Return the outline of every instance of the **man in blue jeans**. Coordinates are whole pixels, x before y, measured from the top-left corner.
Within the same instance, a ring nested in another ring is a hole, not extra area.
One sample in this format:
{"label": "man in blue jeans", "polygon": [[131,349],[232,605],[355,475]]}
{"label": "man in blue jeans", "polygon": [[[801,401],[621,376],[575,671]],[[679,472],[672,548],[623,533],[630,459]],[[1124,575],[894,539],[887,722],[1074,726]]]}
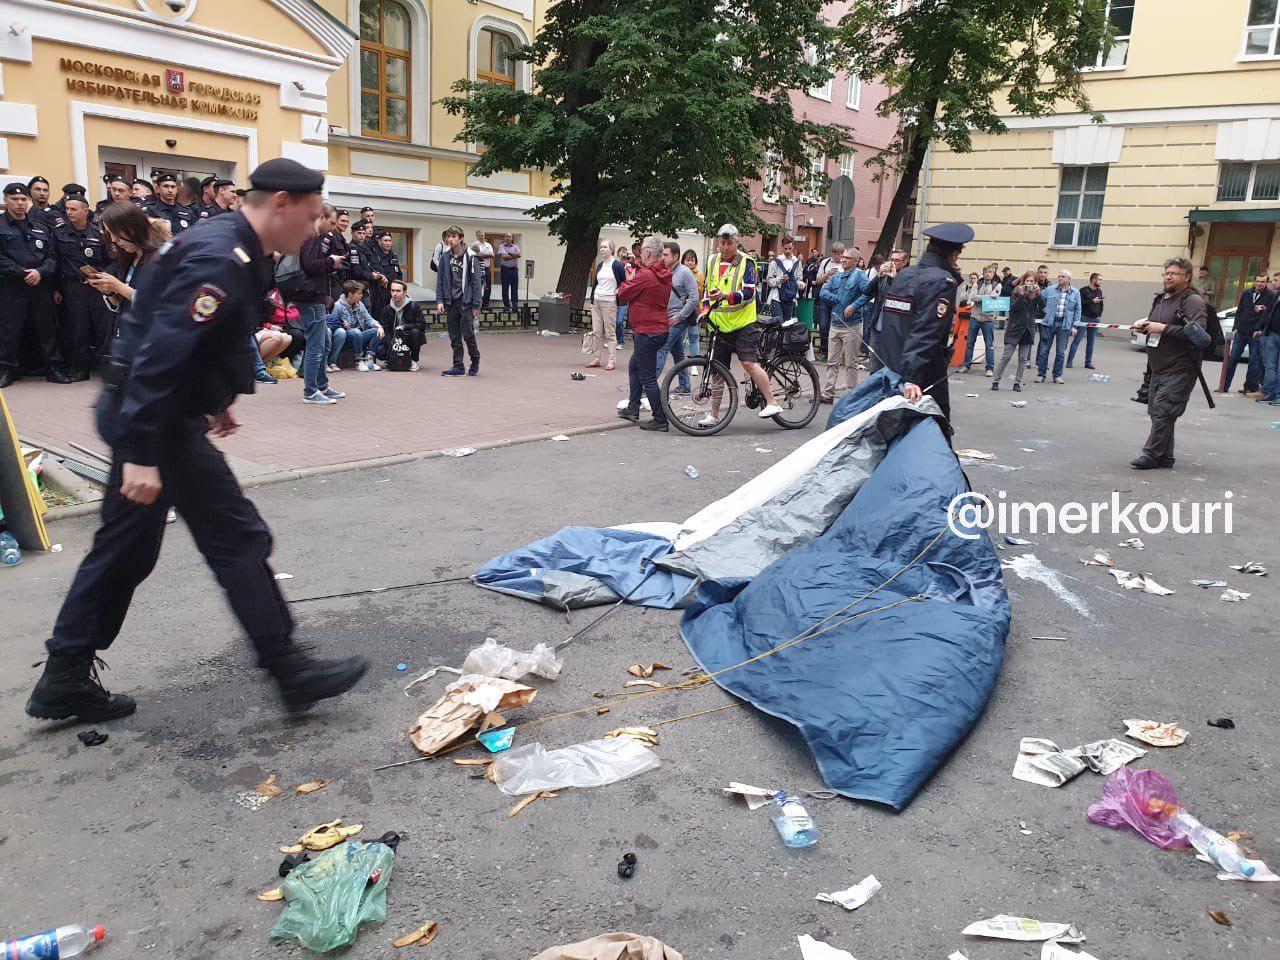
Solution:
{"label": "man in blue jeans", "polygon": [[814,301],[815,324],[819,331],[820,337],[819,354],[827,355],[832,305],[831,301],[821,298],[821,288],[828,282],[841,273],[845,248],[844,243],[838,242],[831,247],[831,255],[820,262],[817,269],[815,289],[811,291]]}
{"label": "man in blue jeans", "polygon": [[1260,339],[1254,339],[1254,333],[1259,331],[1276,299],[1268,288],[1267,275],[1263,273],[1256,276],[1252,287],[1243,292],[1238,303],[1222,392],[1229,392],[1237,367],[1246,351],[1248,356],[1245,380],[1241,393],[1258,396],[1263,377],[1264,365],[1262,360]]}
{"label": "man in blue jeans", "polygon": [[305,342],[302,367],[303,379],[303,402],[314,405],[331,405],[346,396],[344,392],[330,388],[326,366],[328,329],[326,300],[330,290],[333,272],[343,269],[346,258],[333,249],[337,216],[335,207],[325,202],[321,217],[316,220],[316,234],[303,242],[298,256],[304,279],[296,290],[280,290],[281,296],[298,309]]}
{"label": "man in blue jeans", "polygon": [[1040,333],[1037,361],[1037,383],[1044,383],[1048,372],[1049,349],[1054,348],[1053,383],[1064,383],[1062,376],[1069,338],[1074,327],[1081,320],[1081,305],[1080,294],[1072,285],[1072,277],[1069,271],[1063,269],[1058,276],[1058,285],[1046,288],[1043,292],[1045,304],[1044,316],[1036,320]]}
{"label": "man in blue jeans", "polygon": [[[696,321],[700,296],[696,278],[690,269],[680,262],[680,248],[677,242],[665,241],[663,245],[662,261],[672,272],[672,287],[667,309],[670,328],[667,341],[657,352],[655,376],[659,378],[669,354],[676,365],[686,359],[685,338],[692,324]],[[674,393],[687,394],[691,393],[691,382],[688,372],[682,369],[678,376],[678,386]]]}
{"label": "man in blue jeans", "polygon": [[[1265,372],[1262,387],[1262,396],[1256,401],[1280,405],[1280,297],[1276,297],[1259,330],[1253,334],[1256,343],[1260,343]],[[1272,278],[1274,287],[1280,287],[1280,272],[1276,272]]]}

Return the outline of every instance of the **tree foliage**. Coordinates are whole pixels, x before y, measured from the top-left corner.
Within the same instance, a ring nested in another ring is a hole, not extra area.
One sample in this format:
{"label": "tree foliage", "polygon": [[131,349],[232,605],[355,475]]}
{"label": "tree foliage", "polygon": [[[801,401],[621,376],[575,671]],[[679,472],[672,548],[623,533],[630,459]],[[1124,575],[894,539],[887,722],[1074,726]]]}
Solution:
{"label": "tree foliage", "polygon": [[1007,130],[1000,113],[1037,117],[1072,107],[1081,112],[1092,112],[1080,68],[1092,65],[1111,40],[1103,0],[920,0],[899,5],[879,0],[856,0],[839,25],[839,47],[853,62],[862,78],[882,81],[891,91],[878,107],[880,116],[899,115],[901,125],[888,147],[870,161],[880,167],[880,175],[898,174],[901,178],[877,248],[886,253],[915,191],[926,149],[935,140],[960,153],[972,150],[972,132],[999,133]]}
{"label": "tree foliage", "polygon": [[559,182],[552,200],[532,210],[567,247],[558,289],[580,300],[602,226],[621,222],[637,233],[699,228],[709,231],[728,220],[747,230],[759,228],[747,190],[771,154],[793,182],[807,170],[810,150],[833,156],[849,133],[846,128],[816,123],[793,115],[789,92],[823,84],[830,75],[834,30],[821,19],[822,0],[734,3],[723,0],[559,0],[547,8],[546,21],[531,45],[519,48],[516,57],[533,65],[533,89],[527,92],[475,81],[460,81],[442,103],[450,113],[463,116],[462,140],[485,144],[475,174],[543,167]]}

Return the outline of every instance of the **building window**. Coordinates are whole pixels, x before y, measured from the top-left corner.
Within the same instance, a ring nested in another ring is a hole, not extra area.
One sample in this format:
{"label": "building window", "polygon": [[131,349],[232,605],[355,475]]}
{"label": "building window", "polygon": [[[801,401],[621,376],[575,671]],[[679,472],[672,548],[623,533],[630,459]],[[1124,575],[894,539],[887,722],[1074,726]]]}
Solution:
{"label": "building window", "polygon": [[[810,88],[808,92],[810,96],[830,102],[833,95],[833,79],[829,77],[823,86]],[[805,55],[806,60],[810,66],[816,66],[818,62],[818,52],[816,47],[810,44],[806,46]]]}
{"label": "building window", "polygon": [[862,79],[855,73],[851,70],[848,76],[848,86],[846,106],[850,109],[856,110],[860,110],[862,91]]}
{"label": "building window", "polygon": [[1100,230],[1108,172],[1107,165],[1091,166],[1066,166],[1062,168],[1059,196],[1054,228],[1053,245],[1059,247],[1096,248],[1099,243]]}
{"label": "building window", "polygon": [[411,44],[410,18],[407,9],[395,0],[360,0],[360,99],[361,128],[363,134],[408,141],[410,134],[410,102]]}
{"label": "building window", "polygon": [[853,152],[842,154],[839,164],[839,171],[841,176],[852,178],[853,175],[855,162]]}
{"label": "building window", "polygon": [[1126,66],[1132,28],[1135,0],[1105,0],[1105,15],[1112,31],[1111,45],[1100,52],[1094,66],[1098,69],[1114,69]]}
{"label": "building window", "polygon": [[1244,36],[1243,57],[1271,57],[1280,56],[1280,5],[1276,0],[1251,0],[1247,24]]}
{"label": "building window", "polygon": [[827,158],[820,154],[812,154],[808,170],[804,180],[801,192],[798,198],[800,202],[815,204],[823,202],[828,194],[830,179],[827,170]]}
{"label": "building window", "polygon": [[476,79],[516,89],[517,84],[516,77],[517,62],[512,55],[517,43],[510,35],[487,28],[480,31],[478,43]]}
{"label": "building window", "polygon": [[769,203],[777,203],[780,199],[782,184],[782,172],[777,156],[769,152],[766,156],[762,174],[762,200]]}
{"label": "building window", "polygon": [[1221,165],[1216,200],[1221,201],[1275,201],[1280,199],[1280,162],[1262,163],[1225,163]]}

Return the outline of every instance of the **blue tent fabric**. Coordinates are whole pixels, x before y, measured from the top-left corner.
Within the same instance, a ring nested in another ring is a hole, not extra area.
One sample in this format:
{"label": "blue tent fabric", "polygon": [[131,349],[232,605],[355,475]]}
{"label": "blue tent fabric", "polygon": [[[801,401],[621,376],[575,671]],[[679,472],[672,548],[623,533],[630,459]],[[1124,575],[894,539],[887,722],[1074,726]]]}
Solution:
{"label": "blue tent fabric", "polygon": [[[692,578],[653,567],[653,560],[670,552],[671,542],[662,537],[637,531],[571,526],[539,541],[489,561],[472,578],[477,585],[561,608],[611,602],[630,595],[630,602],[669,610],[682,605],[694,582]],[[601,589],[589,589],[591,580]]]}
{"label": "blue tent fabric", "polygon": [[[790,551],[747,584],[703,583],[681,622],[682,637],[700,665],[710,673],[754,657],[793,638],[872,591],[871,596],[835,617],[810,639],[716,678],[721,687],[765,712],[795,724],[808,744],[828,787],[844,795],[903,809],[978,719],[995,686],[1009,627],[1010,609],[997,557],[987,537],[964,541],[947,530],[946,505],[969,486],[936,421],[921,420],[909,425],[839,518],[822,536]],[[843,399],[831,416],[833,425],[896,393],[897,377],[883,372]],[[941,531],[945,531],[918,564],[901,571]],[[872,612],[909,597],[924,597]],[[897,573],[891,584],[875,589]]]}

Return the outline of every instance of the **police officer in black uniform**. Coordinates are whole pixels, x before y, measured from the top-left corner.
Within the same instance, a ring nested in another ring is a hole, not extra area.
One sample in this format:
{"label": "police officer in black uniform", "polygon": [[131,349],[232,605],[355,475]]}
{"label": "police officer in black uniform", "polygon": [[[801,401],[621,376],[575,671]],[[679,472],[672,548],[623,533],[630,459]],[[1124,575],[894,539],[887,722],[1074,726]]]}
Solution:
{"label": "police officer in black uniform", "polygon": [[51,382],[68,383],[72,379],[59,369],[53,296],[56,274],[56,265],[51,235],[42,225],[28,216],[30,201],[29,189],[22,182],[11,182],[3,188],[5,211],[0,218],[0,388],[7,387],[22,375],[24,338],[34,346],[34,372],[43,373]]}
{"label": "police officer in black uniform", "polygon": [[235,194],[235,186],[234,181],[223,179],[216,179],[212,182],[213,192],[213,199],[211,203],[200,210],[198,215],[200,219],[209,219],[233,212],[231,208]]}
{"label": "police officer in black uniform", "polygon": [[95,272],[106,272],[112,260],[112,247],[91,220],[88,205],[83,196],[72,196],[65,201],[66,219],[52,231],[57,265],[58,339],[67,374],[76,382],[87,379],[101,349],[110,338],[114,325],[114,316],[101,294],[86,282],[85,267]]}
{"label": "police officer in black uniform", "polygon": [[154,569],[170,504],[181,514],[255,648],[259,664],[273,675],[288,709],[297,710],[350,689],[368,667],[363,657],[317,661],[292,643],[293,623],[269,564],[272,536],[252,503],[245,497],[223,456],[205,435],[227,436],[239,426],[230,408],[237,395],[253,391],[252,333],[263,313],[265,295],[274,282],[271,250],[296,255],[320,211],[323,175],[285,158],[262,163],[252,174],[245,208],[176,237],[157,252],[158,266],[143,281],[124,317],[98,406],[98,427],[113,453],[99,529],[56,619],[44,672],[26,706],[27,713],[38,718],[103,721],[133,713],[134,699],[105,691],[96,673],[96,655],[118,635],[134,591]]}
{"label": "police officer in black uniform", "polygon": [[61,221],[61,215],[50,203],[50,186],[48,180],[42,176],[35,176],[28,181],[27,185],[31,201],[31,206],[28,212],[28,216],[33,222],[42,226],[47,232],[52,233],[53,229]]}
{"label": "police officer in black uniform", "polygon": [[370,256],[374,272],[384,278],[372,289],[376,292],[375,301],[379,312],[372,315],[380,319],[381,312],[390,302],[390,281],[403,280],[403,272],[397,255],[393,247],[391,234],[384,230],[375,230],[375,237],[370,244]]}
{"label": "police officer in black uniform", "polygon": [[60,199],[49,208],[59,219],[66,221],[66,201],[72,197],[87,198],[87,189],[82,185],[73,182],[63,185]]}
{"label": "police officer in black uniform", "polygon": [[156,195],[144,209],[150,217],[167,221],[170,226],[171,236],[176,236],[189,227],[197,218],[195,213],[187,206],[177,201],[178,187],[177,177],[171,173],[162,173],[157,176],[156,185]]}
{"label": "police officer in black uniform", "polygon": [[107,191],[107,197],[95,206],[94,215],[96,220],[107,207],[116,202],[127,201],[131,199],[129,184],[123,177],[116,175],[108,175],[103,178]]}
{"label": "police officer in black uniform", "polygon": [[882,327],[877,348],[886,367],[901,376],[903,395],[914,404],[926,393],[935,400],[949,423],[950,415],[948,384],[948,340],[956,309],[956,293],[962,278],[958,268],[959,257],[964,245],[973,239],[975,233],[968,224],[946,222],[923,231],[929,242],[919,262],[900,271],[892,283],[882,309]]}

